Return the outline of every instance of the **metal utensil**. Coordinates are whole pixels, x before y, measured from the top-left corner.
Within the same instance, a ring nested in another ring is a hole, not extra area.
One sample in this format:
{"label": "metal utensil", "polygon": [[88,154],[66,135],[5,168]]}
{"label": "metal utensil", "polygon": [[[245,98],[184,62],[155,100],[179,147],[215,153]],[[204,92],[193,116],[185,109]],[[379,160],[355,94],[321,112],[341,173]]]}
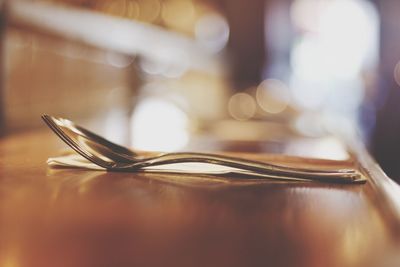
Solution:
{"label": "metal utensil", "polygon": [[58,118],[43,114],[42,118],[46,123],[61,139],[78,153],[95,164],[108,170],[121,171],[136,171],[146,167],[176,163],[191,162],[198,162],[216,164],[227,166],[260,174],[264,177],[269,175],[272,178],[282,177],[291,178],[298,178],[310,180],[345,182],[359,182],[365,179],[354,169],[313,169],[284,166],[238,158],[214,154],[185,152],[175,153],[164,153],[156,156],[146,157],[127,148],[113,143],[84,128],[77,125],[68,119]]}

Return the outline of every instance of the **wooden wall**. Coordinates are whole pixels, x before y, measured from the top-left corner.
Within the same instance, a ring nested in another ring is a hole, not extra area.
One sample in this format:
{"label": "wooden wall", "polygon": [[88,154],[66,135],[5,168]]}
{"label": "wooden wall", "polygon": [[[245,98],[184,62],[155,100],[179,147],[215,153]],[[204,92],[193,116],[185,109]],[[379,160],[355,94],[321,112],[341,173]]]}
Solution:
{"label": "wooden wall", "polygon": [[126,109],[128,113],[133,103],[138,81],[133,64],[134,59],[110,52],[102,51],[62,40],[57,40],[16,30],[10,28],[5,35],[4,66],[3,109],[5,117],[5,126],[8,132],[17,131],[42,125],[40,115],[45,113],[75,118],[89,118],[98,116],[113,109]]}

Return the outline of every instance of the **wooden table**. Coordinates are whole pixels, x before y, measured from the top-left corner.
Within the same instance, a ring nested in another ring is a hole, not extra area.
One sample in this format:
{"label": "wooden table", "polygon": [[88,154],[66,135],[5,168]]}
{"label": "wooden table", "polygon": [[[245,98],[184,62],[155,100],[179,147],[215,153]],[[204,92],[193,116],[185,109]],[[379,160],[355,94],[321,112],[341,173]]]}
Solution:
{"label": "wooden table", "polygon": [[64,145],[47,130],[16,135],[1,140],[0,147],[0,266],[27,266],[50,267],[65,266],[81,267],[115,266],[272,266],[400,266],[400,234],[398,204],[400,196],[398,187],[387,178],[365,153],[358,156],[362,164],[368,165],[370,175],[365,185],[338,185],[314,183],[285,183],[269,182],[257,185],[191,186],[163,181],[156,175],[125,173],[111,173],[71,169],[55,170],[47,167],[46,159],[57,154]]}

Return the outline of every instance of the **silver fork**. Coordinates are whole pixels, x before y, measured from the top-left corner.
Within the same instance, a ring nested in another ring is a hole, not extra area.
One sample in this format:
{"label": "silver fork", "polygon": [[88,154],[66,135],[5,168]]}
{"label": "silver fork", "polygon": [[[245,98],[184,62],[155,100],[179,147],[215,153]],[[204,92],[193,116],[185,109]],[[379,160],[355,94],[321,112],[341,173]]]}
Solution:
{"label": "silver fork", "polygon": [[165,153],[155,156],[145,157],[125,147],[113,143],[86,129],[75,124],[69,120],[61,118],[57,118],[47,115],[42,115],[42,118],[49,127],[68,145],[85,158],[95,164],[108,170],[119,171],[136,171],[148,167],[175,163],[190,162],[198,162],[222,165],[252,172],[266,178],[274,178],[291,179],[295,178],[311,180],[342,182],[350,183],[364,181],[364,179],[355,169],[322,169],[300,168],[285,166],[262,162],[214,154],[185,152],[175,153]]}

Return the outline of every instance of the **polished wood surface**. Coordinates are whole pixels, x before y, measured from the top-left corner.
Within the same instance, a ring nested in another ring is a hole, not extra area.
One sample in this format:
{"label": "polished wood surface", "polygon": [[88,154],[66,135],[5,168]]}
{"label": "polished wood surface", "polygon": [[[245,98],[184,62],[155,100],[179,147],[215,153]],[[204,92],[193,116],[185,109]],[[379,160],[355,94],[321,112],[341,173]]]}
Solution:
{"label": "polished wood surface", "polygon": [[45,164],[48,157],[57,155],[64,146],[49,130],[10,136],[0,141],[0,266],[75,266],[280,266],[400,266],[400,229],[395,207],[396,200],[388,193],[399,189],[376,170],[367,171],[368,183],[361,185],[337,185],[317,183],[299,183],[267,182],[256,184],[225,183],[218,179],[212,183],[184,183],[185,179],[169,179],[156,174],[114,173],[73,169],[51,169]]}

